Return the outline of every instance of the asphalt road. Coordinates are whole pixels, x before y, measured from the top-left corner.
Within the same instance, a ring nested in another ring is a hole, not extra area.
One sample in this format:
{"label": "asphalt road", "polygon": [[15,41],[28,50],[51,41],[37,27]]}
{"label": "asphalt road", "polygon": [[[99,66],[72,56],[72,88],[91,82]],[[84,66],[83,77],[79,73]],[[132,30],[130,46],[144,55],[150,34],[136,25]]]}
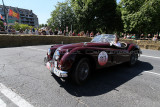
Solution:
{"label": "asphalt road", "polygon": [[46,54],[47,50],[51,45],[45,45],[43,46],[31,46],[27,47],[5,48],[1,48],[0,51],[0,107],[15,107],[20,106],[25,107],[33,107],[31,106],[40,107],[87,107],[148,107],[160,107],[160,51],[146,50],[142,50],[144,54],[140,57],[136,66],[131,68],[128,67],[124,64],[100,70],[96,73],[91,78],[84,86],[76,86],[72,84],[69,80],[64,81],[51,75],[51,74],[43,64],[43,59]]}

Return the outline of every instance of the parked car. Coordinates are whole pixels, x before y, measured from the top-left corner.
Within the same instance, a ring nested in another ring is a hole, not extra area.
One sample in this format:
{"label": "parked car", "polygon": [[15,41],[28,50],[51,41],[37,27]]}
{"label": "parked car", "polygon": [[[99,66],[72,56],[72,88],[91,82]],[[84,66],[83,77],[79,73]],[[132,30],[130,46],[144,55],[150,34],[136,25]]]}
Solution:
{"label": "parked car", "polygon": [[50,71],[55,75],[62,78],[66,77],[70,77],[74,80],[76,84],[81,84],[85,83],[88,79],[90,75],[94,70],[103,68],[108,67],[126,62],[131,66],[135,65],[141,53],[140,47],[136,45],[137,44],[120,42],[122,47],[118,47],[112,44],[112,43],[115,39],[116,36],[111,34],[103,34],[92,38],[94,39],[90,42],[79,43],[62,45],[63,44],[51,46],[48,50],[46,57],[44,59],[45,64]]}

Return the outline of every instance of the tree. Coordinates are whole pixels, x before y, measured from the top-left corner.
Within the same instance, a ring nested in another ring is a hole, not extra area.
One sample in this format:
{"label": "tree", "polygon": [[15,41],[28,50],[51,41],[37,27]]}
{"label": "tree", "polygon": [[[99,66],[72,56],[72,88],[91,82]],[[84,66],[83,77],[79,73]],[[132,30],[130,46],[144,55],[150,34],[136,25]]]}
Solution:
{"label": "tree", "polygon": [[19,29],[20,31],[20,24],[16,22],[15,23],[13,26],[14,29],[18,31]]}
{"label": "tree", "polygon": [[16,22],[12,27],[16,30],[19,31],[21,28],[24,32],[25,29],[32,29],[33,27],[26,24],[20,24]]}
{"label": "tree", "polygon": [[78,23],[78,28],[83,30],[85,31],[89,30],[90,31],[98,31],[96,30],[106,33],[112,33],[121,29],[118,28],[122,28],[119,26],[122,26],[121,19],[121,14],[117,7],[116,0],[70,0],[75,13],[76,18]]}
{"label": "tree", "polygon": [[53,10],[51,14],[51,18],[50,19],[49,18],[47,22],[49,27],[53,28],[54,29],[58,29],[65,30],[68,25],[70,31],[70,26],[73,25],[73,27],[75,23],[75,19],[73,11],[71,7],[68,2],[63,2],[65,3],[58,3],[56,7],[55,6],[55,10]]}
{"label": "tree", "polygon": [[122,15],[122,19],[124,24],[124,30],[127,32],[144,33],[154,33],[159,31],[160,29],[160,24],[157,23],[160,23],[159,14],[160,16],[160,1],[158,0],[121,0],[120,4],[121,6]]}
{"label": "tree", "polygon": [[44,24],[40,24],[39,27],[40,28],[45,27],[45,25]]}

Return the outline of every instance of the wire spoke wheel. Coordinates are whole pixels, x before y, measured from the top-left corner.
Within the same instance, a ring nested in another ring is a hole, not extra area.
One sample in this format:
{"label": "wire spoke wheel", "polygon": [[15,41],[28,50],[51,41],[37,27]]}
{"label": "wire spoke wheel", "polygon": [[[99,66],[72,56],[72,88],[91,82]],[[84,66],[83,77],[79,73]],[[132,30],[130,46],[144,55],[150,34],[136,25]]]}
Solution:
{"label": "wire spoke wheel", "polygon": [[89,65],[86,63],[82,63],[79,67],[79,78],[80,80],[84,80],[88,77],[89,71]]}
{"label": "wire spoke wheel", "polygon": [[134,54],[131,54],[130,60],[130,64],[128,65],[132,66],[135,65],[138,59],[138,54],[132,53]]}
{"label": "wire spoke wheel", "polygon": [[89,77],[91,70],[89,60],[87,58],[83,58],[73,66],[72,77],[72,78],[76,84],[81,85],[87,81]]}

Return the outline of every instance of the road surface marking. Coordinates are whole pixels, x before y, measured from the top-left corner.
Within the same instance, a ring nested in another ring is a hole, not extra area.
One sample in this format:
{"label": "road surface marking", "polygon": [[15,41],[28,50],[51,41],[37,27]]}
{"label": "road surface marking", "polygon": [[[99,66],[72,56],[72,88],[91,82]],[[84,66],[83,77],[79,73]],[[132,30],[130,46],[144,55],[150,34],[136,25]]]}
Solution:
{"label": "road surface marking", "polygon": [[153,58],[160,59],[160,57],[150,56],[144,55],[140,55],[143,57]]}
{"label": "road surface marking", "polygon": [[153,74],[159,76],[160,76],[160,74],[158,73],[156,73],[148,71],[143,71],[146,73]]}
{"label": "road surface marking", "polygon": [[1,83],[0,84],[0,92],[8,98],[15,104],[20,107],[34,107],[25,100],[17,94],[10,89],[6,87],[6,86]]}
{"label": "road surface marking", "polygon": [[47,52],[47,50],[35,48],[29,47],[24,47],[26,48],[35,50]]}
{"label": "road surface marking", "polygon": [[0,99],[0,107],[6,107],[6,103],[2,102],[4,101]]}

